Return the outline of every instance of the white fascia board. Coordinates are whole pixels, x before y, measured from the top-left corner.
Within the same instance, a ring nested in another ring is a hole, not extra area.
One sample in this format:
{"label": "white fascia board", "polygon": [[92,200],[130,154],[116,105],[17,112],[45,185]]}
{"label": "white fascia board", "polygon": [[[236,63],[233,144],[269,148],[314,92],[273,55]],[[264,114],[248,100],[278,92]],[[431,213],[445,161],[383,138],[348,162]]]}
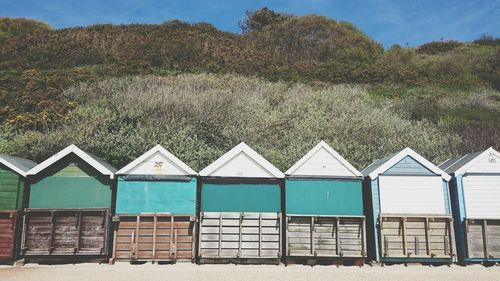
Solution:
{"label": "white fascia board", "polygon": [[465,174],[468,169],[473,166],[478,162],[485,156],[490,153],[496,155],[494,156],[500,157],[500,153],[491,147],[487,149],[463,166],[455,171],[455,176],[461,175]]}
{"label": "white fascia board", "polygon": [[286,175],[291,175],[299,168],[308,160],[318,151],[323,148],[335,158],[351,172],[354,176],[358,177],[362,177],[362,173],[353,166],[330,146],[323,140],[319,143],[304,156],[285,172]]}
{"label": "white fascia board", "polygon": [[150,157],[154,154],[158,152],[163,155],[184,171],[186,175],[191,175],[195,176],[198,174],[186,164],[160,145],[158,144],[125,166],[116,172],[117,175],[124,175]]}
{"label": "white fascia board", "polygon": [[71,153],[75,154],[81,159],[104,175],[108,175],[112,180],[114,177],[114,173],[103,165],[97,161],[92,157],[80,149],[76,145],[72,144],[71,145],[62,150],[44,161],[27,172],[27,175],[35,175],[49,167],[64,157]]}
{"label": "white fascia board", "polygon": [[209,176],[218,169],[242,152],[249,156],[250,158],[276,178],[284,178],[284,174],[262,156],[247,145],[243,142],[242,142],[236,146],[216,160],[199,172],[199,176]]}
{"label": "white fascia board", "polygon": [[377,178],[381,174],[383,173],[396,164],[405,157],[408,156],[412,157],[414,159],[436,174],[440,175],[444,180],[449,181],[451,178],[451,176],[429,161],[420,155],[410,148],[407,147],[394,156],[383,164],[373,171],[368,175],[372,180]]}

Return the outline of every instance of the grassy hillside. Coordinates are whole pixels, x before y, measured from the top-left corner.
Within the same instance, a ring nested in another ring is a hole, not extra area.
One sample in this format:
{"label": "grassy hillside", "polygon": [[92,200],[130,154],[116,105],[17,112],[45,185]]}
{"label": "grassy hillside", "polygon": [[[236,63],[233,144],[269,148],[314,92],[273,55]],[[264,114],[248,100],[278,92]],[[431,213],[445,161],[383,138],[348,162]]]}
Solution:
{"label": "grassy hillside", "polygon": [[[264,9],[247,13],[241,24],[243,34],[223,32],[206,23],[190,24],[174,20],[163,24],[101,25],[54,30],[46,24],[30,20],[4,18],[0,20],[0,151],[41,160],[66,144],[74,142],[121,165],[157,142],[165,144],[196,167],[201,167],[239,141],[245,141],[255,146],[283,169],[320,139],[329,141],[361,168],[376,157],[405,146],[412,146],[437,161],[453,155],[500,145],[500,39],[484,36],[473,42],[439,41],[412,48],[393,46],[387,50],[350,23],[313,15],[297,17]],[[131,104],[145,106],[135,108]]]}
{"label": "grassy hillside", "polygon": [[279,82],[268,82],[261,79],[230,75],[189,74],[172,77],[159,77],[151,76],[114,78],[91,83],[81,83],[64,91],[64,97],[78,102],[79,106],[71,112],[64,124],[55,129],[42,132],[29,131],[24,133],[6,132],[0,136],[0,151],[38,160],[42,160],[69,144],[74,143],[93,153],[104,156],[117,166],[122,166],[159,142],[194,168],[201,169],[240,141],[244,141],[256,149],[281,169],[288,168],[323,138],[360,169],[377,157],[409,145],[436,161],[444,160],[459,148],[460,138],[426,121],[411,121],[398,115],[393,109],[393,103],[386,101],[374,101],[366,88],[359,86],[312,86]]}

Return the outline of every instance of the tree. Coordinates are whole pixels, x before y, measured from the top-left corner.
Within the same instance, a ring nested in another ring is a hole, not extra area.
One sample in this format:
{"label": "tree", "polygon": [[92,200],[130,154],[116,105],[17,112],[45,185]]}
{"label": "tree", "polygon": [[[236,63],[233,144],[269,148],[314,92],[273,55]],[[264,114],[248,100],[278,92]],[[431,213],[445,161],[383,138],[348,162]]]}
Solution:
{"label": "tree", "polygon": [[260,31],[266,26],[276,23],[282,22],[293,16],[286,14],[274,12],[266,7],[262,8],[263,9],[252,11],[246,11],[246,17],[243,21],[239,21],[239,25],[241,29],[244,34],[249,33],[255,31]]}

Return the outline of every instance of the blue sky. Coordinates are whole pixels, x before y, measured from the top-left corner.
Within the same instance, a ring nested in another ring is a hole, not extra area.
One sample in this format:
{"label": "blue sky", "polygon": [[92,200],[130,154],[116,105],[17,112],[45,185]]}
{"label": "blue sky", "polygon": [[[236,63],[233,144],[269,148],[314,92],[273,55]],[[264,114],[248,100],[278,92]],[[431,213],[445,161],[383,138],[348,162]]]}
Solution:
{"label": "blue sky", "polygon": [[82,26],[99,23],[160,23],[167,20],[178,19],[189,22],[208,22],[225,31],[239,32],[238,21],[243,19],[246,10],[254,10],[266,6],[274,10],[298,15],[319,14],[338,20],[350,21],[363,31],[385,46],[396,44],[415,46],[430,41],[439,39],[470,41],[485,33],[500,37],[500,0],[303,0],[271,1],[249,0],[219,0],[215,1],[187,0],[64,0],[0,0],[0,16],[35,18],[47,22],[56,28]]}

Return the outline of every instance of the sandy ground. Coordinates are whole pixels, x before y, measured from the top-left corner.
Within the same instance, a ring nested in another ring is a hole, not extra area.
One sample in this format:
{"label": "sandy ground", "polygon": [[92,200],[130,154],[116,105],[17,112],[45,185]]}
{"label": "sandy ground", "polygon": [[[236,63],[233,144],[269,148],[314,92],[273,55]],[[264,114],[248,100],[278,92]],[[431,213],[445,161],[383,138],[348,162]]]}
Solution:
{"label": "sandy ground", "polygon": [[445,266],[435,267],[412,265],[407,267],[400,265],[382,267],[378,266],[351,267],[343,266],[339,267],[333,266],[317,266],[313,267],[298,265],[285,266],[267,265],[197,265],[186,263],[182,263],[174,265],[159,265],[155,264],[131,265],[127,263],[118,263],[113,266],[93,264],[61,265],[44,265],[30,264],[20,267],[0,266],[0,280],[19,281],[17,280],[49,281],[62,280],[67,281],[76,280],[80,281],[115,280],[173,280],[177,281],[188,280],[213,281],[236,280],[284,280],[288,281],[299,280],[333,280],[337,281],[374,280],[388,281],[393,280],[437,280],[441,281],[452,280],[476,281],[489,280],[500,280],[500,266],[491,267],[487,268],[479,265],[465,267],[457,266]]}

